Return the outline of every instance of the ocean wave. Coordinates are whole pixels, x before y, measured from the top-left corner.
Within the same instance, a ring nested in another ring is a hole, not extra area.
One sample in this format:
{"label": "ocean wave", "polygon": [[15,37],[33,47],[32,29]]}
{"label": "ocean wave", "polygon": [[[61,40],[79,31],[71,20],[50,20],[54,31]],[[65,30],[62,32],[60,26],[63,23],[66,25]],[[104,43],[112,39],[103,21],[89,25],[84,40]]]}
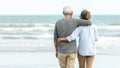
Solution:
{"label": "ocean wave", "polygon": [[44,31],[53,30],[54,28],[54,24],[4,24],[0,25],[0,30],[3,31],[16,31],[14,30],[23,31],[38,31],[36,30],[40,31]]}
{"label": "ocean wave", "polygon": [[96,44],[97,48],[99,49],[112,50],[120,50],[120,44],[119,46],[120,42],[120,37],[100,37],[98,42]]}
{"label": "ocean wave", "polygon": [[53,30],[55,28],[47,27],[34,27],[32,28],[0,28],[0,31],[46,31]]}
{"label": "ocean wave", "polygon": [[56,24],[46,23],[6,23],[8,24],[4,23],[6,24],[0,23],[0,27],[29,27],[42,26],[46,26],[50,27],[55,25]]}
{"label": "ocean wave", "polygon": [[120,30],[120,25],[108,25],[104,26],[98,26],[98,29],[107,30]]}
{"label": "ocean wave", "polygon": [[0,35],[0,39],[52,39],[53,37],[54,36],[48,33],[44,33],[46,34],[36,35]]}
{"label": "ocean wave", "polygon": [[[5,30],[9,31],[16,30],[23,30],[27,31],[40,30],[48,30],[46,31],[50,30],[54,30],[54,28],[55,24],[49,23],[34,23],[36,24],[32,23],[33,24],[28,23],[22,24],[24,23],[20,24],[21,23],[15,24],[10,24],[12,23],[8,24],[0,24],[0,30]],[[99,24],[98,29],[103,30],[120,30],[120,25],[100,25]]]}

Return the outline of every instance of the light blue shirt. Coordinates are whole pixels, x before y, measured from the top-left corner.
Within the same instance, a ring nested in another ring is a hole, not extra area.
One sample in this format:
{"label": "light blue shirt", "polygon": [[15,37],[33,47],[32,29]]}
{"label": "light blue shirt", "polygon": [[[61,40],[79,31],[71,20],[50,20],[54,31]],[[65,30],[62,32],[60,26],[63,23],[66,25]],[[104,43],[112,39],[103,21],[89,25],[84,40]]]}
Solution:
{"label": "light blue shirt", "polygon": [[79,37],[79,41],[78,48],[77,50],[80,55],[85,56],[92,56],[96,55],[96,47],[95,42],[98,41],[98,34],[96,26],[92,25],[90,26],[80,26],[74,30],[72,34],[71,35],[67,37],[68,41],[70,42],[74,40],[78,37]]}

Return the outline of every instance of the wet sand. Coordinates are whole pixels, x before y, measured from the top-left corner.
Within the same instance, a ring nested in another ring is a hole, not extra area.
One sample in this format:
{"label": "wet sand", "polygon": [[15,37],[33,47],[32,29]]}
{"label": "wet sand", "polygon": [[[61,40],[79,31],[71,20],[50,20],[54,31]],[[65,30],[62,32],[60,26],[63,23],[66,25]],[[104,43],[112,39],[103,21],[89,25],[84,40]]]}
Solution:
{"label": "wet sand", "polygon": [[[54,52],[0,52],[0,68],[59,68],[59,65],[58,60],[59,59],[55,58]],[[120,63],[119,65],[120,61],[120,55],[96,55],[96,57],[94,63],[93,68],[120,68]],[[76,58],[75,68],[78,68],[78,63]]]}

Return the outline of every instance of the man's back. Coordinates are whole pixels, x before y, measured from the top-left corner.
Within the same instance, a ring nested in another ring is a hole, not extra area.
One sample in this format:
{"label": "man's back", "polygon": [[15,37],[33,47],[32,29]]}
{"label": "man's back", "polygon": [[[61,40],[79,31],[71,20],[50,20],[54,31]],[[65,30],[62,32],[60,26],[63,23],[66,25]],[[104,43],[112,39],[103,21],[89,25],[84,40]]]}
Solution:
{"label": "man's back", "polygon": [[[63,18],[65,19],[60,19],[60,20],[56,22],[55,29],[55,34],[57,34],[56,38],[55,39],[56,41],[57,37],[66,37],[70,35],[76,28],[78,25],[78,23],[76,19],[70,18]],[[63,42],[59,43],[58,50],[59,53],[75,53],[76,51],[76,41],[75,40],[69,43],[67,42]]]}

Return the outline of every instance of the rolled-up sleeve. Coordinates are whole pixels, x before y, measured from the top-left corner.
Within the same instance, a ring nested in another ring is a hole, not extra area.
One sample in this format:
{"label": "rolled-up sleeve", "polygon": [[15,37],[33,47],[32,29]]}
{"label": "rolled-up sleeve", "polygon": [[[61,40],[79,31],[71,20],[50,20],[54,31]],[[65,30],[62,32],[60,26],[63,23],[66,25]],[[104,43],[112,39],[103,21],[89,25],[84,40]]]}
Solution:
{"label": "rolled-up sleeve", "polygon": [[66,37],[69,43],[70,42],[73,40],[74,40],[79,36],[80,32],[80,27],[79,27],[75,29],[71,35]]}

